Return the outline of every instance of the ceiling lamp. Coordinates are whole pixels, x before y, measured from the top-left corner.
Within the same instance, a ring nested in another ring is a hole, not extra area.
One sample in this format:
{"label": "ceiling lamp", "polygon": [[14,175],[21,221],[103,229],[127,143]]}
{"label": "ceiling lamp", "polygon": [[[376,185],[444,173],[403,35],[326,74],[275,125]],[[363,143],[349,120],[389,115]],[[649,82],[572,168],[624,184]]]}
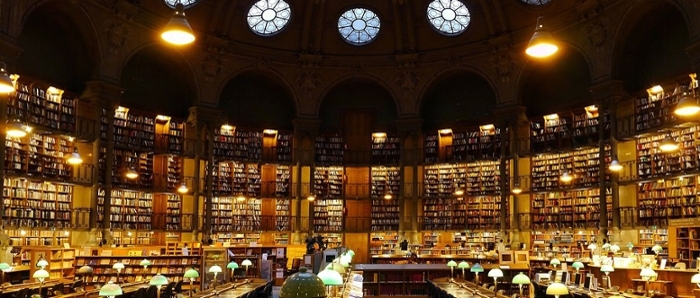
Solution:
{"label": "ceiling lamp", "polygon": [[391,200],[393,197],[391,191],[390,191],[386,193],[385,193],[383,197],[386,200]]}
{"label": "ceiling lamp", "polygon": [[184,5],[181,3],[177,3],[174,14],[163,30],[161,36],[166,42],[177,45],[183,45],[191,43],[195,40],[195,37],[192,29],[186,19],[184,11]]}
{"label": "ceiling lamp", "polygon": [[567,172],[565,172],[560,178],[561,181],[567,183],[572,181],[574,177]]}
{"label": "ceiling lamp", "polygon": [[136,179],[139,175],[133,168],[129,168],[125,174],[126,178],[131,179]]}
{"label": "ceiling lamp", "polygon": [[615,172],[621,171],[623,168],[623,167],[619,162],[617,159],[613,159],[609,166],[609,170]]}
{"label": "ceiling lamp", "polygon": [[313,201],[315,200],[315,196],[312,194],[311,194],[307,196],[307,200],[309,201]]}
{"label": "ceiling lamp", "polygon": [[10,78],[7,72],[6,65],[4,62],[0,62],[0,93],[9,93],[15,91],[14,83],[13,82]]}
{"label": "ceiling lamp", "polygon": [[7,122],[7,126],[6,135],[9,137],[21,138],[26,136],[27,135],[27,131],[25,127],[19,119],[15,119]]}
{"label": "ceiling lamp", "polygon": [[659,147],[659,149],[664,152],[669,152],[673,151],[678,150],[679,146],[675,141],[670,135],[668,135],[660,142]]}
{"label": "ceiling lamp", "polygon": [[696,75],[697,74],[693,73],[689,75],[691,79],[690,88],[693,88],[693,92],[691,93],[686,91],[682,95],[678,103],[674,112],[676,115],[683,116],[691,116],[697,114],[700,110],[700,106],[697,101],[695,97],[695,90],[693,87],[696,86],[697,81],[696,80]]}
{"label": "ceiling lamp", "polygon": [[454,193],[455,195],[460,196],[464,194],[464,191],[461,189],[456,189]]}
{"label": "ceiling lamp", "polygon": [[77,147],[74,147],[74,152],[70,154],[68,158],[67,157],[67,162],[72,165],[77,165],[82,163],[83,161],[83,160],[79,154],[78,149]]}
{"label": "ceiling lamp", "polygon": [[553,38],[547,29],[544,25],[544,17],[540,16],[537,20],[537,23],[535,31],[527,47],[526,52],[529,56],[537,58],[542,58],[547,57],[552,55],[558,51],[558,47],[555,43]]}
{"label": "ceiling lamp", "polygon": [[515,185],[511,190],[512,193],[516,195],[520,194],[521,192],[522,194],[522,189],[519,185]]}
{"label": "ceiling lamp", "polygon": [[185,182],[183,182],[178,189],[177,188],[178,193],[183,194],[187,193],[189,191],[188,187],[187,187]]}
{"label": "ceiling lamp", "polygon": [[236,200],[239,202],[243,202],[246,201],[246,197],[245,196],[241,194],[242,195],[237,196]]}

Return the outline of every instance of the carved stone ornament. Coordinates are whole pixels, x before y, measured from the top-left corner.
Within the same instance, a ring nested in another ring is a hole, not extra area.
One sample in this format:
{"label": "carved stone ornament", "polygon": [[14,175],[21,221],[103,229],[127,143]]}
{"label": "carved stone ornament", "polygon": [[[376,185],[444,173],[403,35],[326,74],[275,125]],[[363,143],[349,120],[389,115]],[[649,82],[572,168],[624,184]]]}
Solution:
{"label": "carved stone ornament", "polygon": [[495,72],[499,75],[504,82],[509,81],[511,75],[514,67],[515,63],[512,57],[512,53],[508,47],[500,47],[494,50],[492,57],[489,59]]}
{"label": "carved stone ornament", "polygon": [[592,46],[597,47],[604,45],[607,40],[607,35],[608,35],[606,27],[600,19],[595,19],[588,22],[582,27],[586,35],[588,41]]}
{"label": "carved stone ornament", "polygon": [[402,89],[406,91],[412,91],[418,84],[421,80],[415,72],[411,70],[406,70],[396,76],[395,83],[397,85]]}
{"label": "carved stone ornament", "polygon": [[296,81],[304,92],[311,92],[321,85],[323,82],[321,78],[313,71],[303,71],[298,77]]}
{"label": "carved stone ornament", "polygon": [[206,80],[210,81],[217,77],[221,71],[222,67],[222,58],[218,55],[214,53],[209,53],[202,59],[202,70],[204,74]]}
{"label": "carved stone ornament", "polygon": [[121,47],[123,47],[127,40],[129,33],[129,27],[122,22],[115,19],[111,19],[106,21],[107,42],[109,46],[109,50],[113,53],[118,52]]}

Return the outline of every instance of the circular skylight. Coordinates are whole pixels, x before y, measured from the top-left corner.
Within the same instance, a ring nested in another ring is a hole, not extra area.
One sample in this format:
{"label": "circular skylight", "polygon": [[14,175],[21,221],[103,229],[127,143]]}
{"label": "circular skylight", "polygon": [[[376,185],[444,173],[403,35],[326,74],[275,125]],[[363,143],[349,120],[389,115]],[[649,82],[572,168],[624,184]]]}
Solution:
{"label": "circular skylight", "polygon": [[172,8],[175,8],[176,4],[181,3],[183,4],[184,8],[188,8],[194,5],[200,1],[198,0],[164,0],[165,4]]}
{"label": "circular skylight", "polygon": [[434,28],[447,35],[456,35],[461,33],[466,29],[470,22],[470,14],[468,9],[460,0],[434,0],[428,5],[427,12],[428,20]]}
{"label": "circular skylight", "polygon": [[520,0],[523,2],[527,4],[536,5],[543,5],[547,4],[552,0]]}
{"label": "circular skylight", "polygon": [[291,16],[291,10],[288,4],[282,0],[259,0],[251,6],[248,13],[247,20],[249,27],[256,33],[262,35],[271,35],[278,32],[286,26]]}
{"label": "circular skylight", "polygon": [[365,44],[373,40],[378,34],[380,27],[380,19],[373,11],[363,8],[353,8],[343,13],[338,20],[338,29],[341,36],[348,42],[355,45],[360,45]]}

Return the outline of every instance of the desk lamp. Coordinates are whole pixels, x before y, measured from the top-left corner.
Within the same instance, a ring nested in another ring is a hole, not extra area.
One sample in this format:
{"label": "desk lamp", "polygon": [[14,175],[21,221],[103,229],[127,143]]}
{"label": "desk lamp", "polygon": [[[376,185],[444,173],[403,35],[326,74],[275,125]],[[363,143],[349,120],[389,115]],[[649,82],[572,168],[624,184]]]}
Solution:
{"label": "desk lamp", "polygon": [[450,260],[447,264],[448,267],[450,268],[451,272],[450,280],[453,281],[453,277],[454,267],[458,266],[457,265],[457,264],[454,260]]}
{"label": "desk lamp", "polygon": [[634,246],[635,245],[630,242],[628,242],[628,244],[626,246],[630,252],[633,250]]}
{"label": "desk lamp", "polygon": [[334,270],[341,274],[341,275],[346,274],[346,271],[344,267],[338,263],[334,262],[333,262],[328,265],[327,265],[325,269],[329,269]]}
{"label": "desk lamp", "polygon": [[497,279],[500,277],[503,277],[504,275],[501,269],[497,268],[492,268],[488,273],[488,277],[493,277],[494,281],[494,292],[497,293],[498,289]]}
{"label": "desk lamp", "polygon": [[125,268],[125,265],[123,263],[119,262],[118,262],[114,264],[112,268],[116,270],[117,272],[117,283],[119,283],[119,276],[121,272],[121,270]]}
{"label": "desk lamp", "polygon": [[326,294],[328,297],[332,297],[331,288],[335,286],[343,286],[343,281],[342,276],[336,271],[329,268],[326,268],[317,275],[323,282],[326,287]]}
{"label": "desk lamp", "polygon": [[140,262],[140,265],[144,267],[144,270],[148,268],[146,267],[152,264],[151,263],[149,260],[145,259]]}
{"label": "desk lamp", "polygon": [[649,268],[643,268],[640,273],[640,275],[645,282],[645,290],[649,295],[650,296],[654,296],[651,293],[649,286],[649,282],[652,278],[656,276],[656,272],[653,269]]}
{"label": "desk lamp", "polygon": [[2,271],[2,276],[0,280],[0,287],[4,290],[5,285],[4,284],[4,279],[5,273],[10,271],[11,269],[10,265],[8,263],[2,262],[4,263],[0,263],[0,271]]}
{"label": "desk lamp", "polygon": [[663,252],[663,248],[658,244],[657,244],[652,247],[652,251],[658,256],[658,255],[662,250]]}
{"label": "desk lamp", "polygon": [[611,283],[609,277],[609,273],[615,271],[613,266],[608,264],[606,264],[601,266],[600,271],[605,273],[607,282],[607,289],[611,288]]}
{"label": "desk lamp", "polygon": [[286,278],[279,291],[279,298],[319,298],[326,297],[326,291],[324,283],[319,277],[308,271],[307,267],[300,267],[298,273],[293,274]]}
{"label": "desk lamp", "polygon": [[345,253],[341,255],[339,259],[339,262],[343,267],[348,268],[349,268],[352,261],[352,256],[346,253]]}
{"label": "desk lamp", "polygon": [[560,265],[561,263],[559,259],[555,258],[554,258],[550,260],[550,266],[551,264],[556,272],[557,265]]}
{"label": "desk lamp", "polygon": [[568,295],[569,293],[568,289],[564,284],[560,283],[554,282],[547,287],[546,291],[546,295],[552,295],[556,298],[558,298],[563,295]]}
{"label": "desk lamp", "polygon": [[470,268],[469,263],[465,261],[461,261],[458,265],[458,268],[462,269],[463,279],[463,280],[467,280],[466,279],[465,269]]}
{"label": "desk lamp", "polygon": [[102,287],[101,287],[99,292],[99,296],[104,296],[110,298],[116,298],[114,297],[119,296],[123,295],[123,291],[119,285],[114,283],[110,281]]}
{"label": "desk lamp", "polygon": [[248,269],[252,264],[252,262],[248,259],[244,259],[246,260],[242,261],[241,265],[246,267],[245,268],[246,278],[248,278]]}
{"label": "desk lamp", "polygon": [[578,273],[579,275],[579,269],[583,268],[586,266],[581,262],[577,262],[579,261],[572,263],[572,268],[574,268],[577,275]]}
{"label": "desk lamp", "polygon": [[696,274],[692,276],[691,281],[691,283],[696,284],[697,284],[700,289],[700,273],[696,273]]}
{"label": "desk lamp", "polygon": [[153,285],[157,287],[157,298],[160,298],[160,294],[161,286],[166,284],[167,286],[168,282],[167,278],[159,273],[154,276],[150,279],[149,285]]}
{"label": "desk lamp", "polygon": [[595,243],[591,243],[587,248],[588,249],[591,251],[591,258],[593,258],[594,252],[597,249],[597,245]]}
{"label": "desk lamp", "polygon": [[512,280],[512,284],[516,284],[519,286],[520,298],[524,297],[523,294],[523,285],[529,285],[531,282],[530,278],[522,272],[519,273],[519,274],[515,276]]}
{"label": "desk lamp", "polygon": [[350,249],[346,251],[346,254],[351,255],[349,256],[353,257],[355,256],[355,252],[351,249]]}
{"label": "desk lamp", "polygon": [[611,244],[609,243],[605,243],[602,245],[602,249],[606,252],[610,250],[611,248]]}
{"label": "desk lamp", "polygon": [[93,268],[89,266],[85,265],[78,269],[78,274],[82,275],[83,276],[83,280],[86,286],[87,286],[88,283],[87,276],[92,274],[93,272]]}
{"label": "desk lamp", "polygon": [[38,262],[37,261],[36,266],[42,269],[46,269],[44,268],[49,265],[49,264],[42,256]]}
{"label": "desk lamp", "polygon": [[231,261],[231,262],[227,264],[227,268],[231,270],[231,279],[234,280],[235,280],[235,269],[238,269],[239,267],[239,266],[235,261]]}
{"label": "desk lamp", "polygon": [[616,254],[621,249],[619,245],[615,244],[613,244],[612,246],[611,244],[610,251],[614,254]]}
{"label": "desk lamp", "polygon": [[193,268],[190,268],[185,272],[183,277],[188,279],[190,283],[189,296],[192,297],[193,285],[194,280],[199,277],[199,272]]}
{"label": "desk lamp", "polygon": [[478,275],[479,273],[484,271],[483,267],[478,263],[476,263],[470,268],[470,272],[475,273],[475,284],[478,288],[479,278],[478,280]]}
{"label": "desk lamp", "polygon": [[49,278],[49,272],[43,269],[38,269],[40,270],[35,271],[33,275],[33,278],[38,279],[40,283],[39,289],[39,293],[41,296],[43,283],[46,278]]}
{"label": "desk lamp", "polygon": [[215,291],[216,287],[217,279],[217,274],[222,272],[222,268],[221,267],[217,265],[214,265],[210,267],[208,271],[209,273],[213,273],[214,276],[213,281],[213,288]]}

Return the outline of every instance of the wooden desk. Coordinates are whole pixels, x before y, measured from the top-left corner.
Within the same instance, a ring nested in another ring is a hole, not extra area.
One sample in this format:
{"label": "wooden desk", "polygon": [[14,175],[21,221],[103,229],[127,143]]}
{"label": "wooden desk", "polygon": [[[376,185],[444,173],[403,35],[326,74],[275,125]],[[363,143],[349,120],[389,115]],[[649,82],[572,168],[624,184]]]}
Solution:
{"label": "wooden desk", "polygon": [[478,287],[474,284],[470,282],[462,280],[458,280],[450,281],[449,278],[442,278],[438,279],[429,281],[434,284],[437,288],[443,291],[448,294],[452,298],[472,297],[475,298],[491,298],[495,297],[500,298],[507,298],[509,297],[501,294],[496,294],[495,292],[482,287]]}
{"label": "wooden desk", "polygon": [[194,297],[201,298],[208,298],[216,296],[220,297],[233,298],[239,298],[246,294],[266,285],[268,281],[258,278],[248,279],[248,282],[245,281],[232,283],[227,283],[216,287],[216,291],[213,289],[209,289],[198,293],[192,296]]}
{"label": "wooden desk", "polygon": [[[693,284],[690,283],[691,277],[699,271],[695,270],[662,269],[655,269],[655,272],[658,274],[657,281],[668,281],[669,283],[663,285],[669,289],[666,294],[674,297],[685,296],[689,297],[694,296],[692,290],[697,287]],[[640,268],[615,268],[615,271],[610,273],[609,275],[613,286],[617,285],[622,290],[631,288],[636,290],[633,280],[640,278]],[[595,276],[599,278],[601,277],[600,266],[587,266]]]}

